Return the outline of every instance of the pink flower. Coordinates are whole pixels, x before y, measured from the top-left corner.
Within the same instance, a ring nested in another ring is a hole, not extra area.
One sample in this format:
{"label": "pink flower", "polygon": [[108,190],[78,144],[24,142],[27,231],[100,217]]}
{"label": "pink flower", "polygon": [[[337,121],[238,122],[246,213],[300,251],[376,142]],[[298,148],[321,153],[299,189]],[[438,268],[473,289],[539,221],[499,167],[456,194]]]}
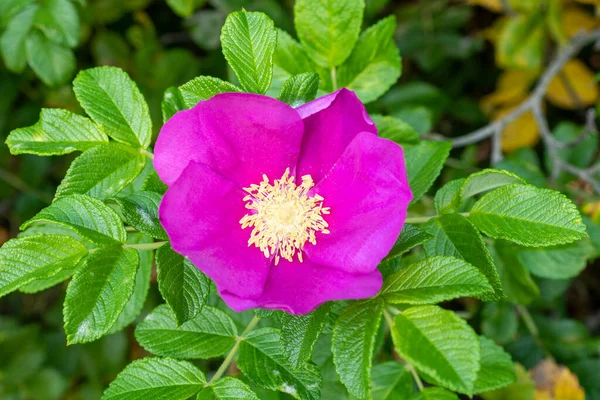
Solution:
{"label": "pink flower", "polygon": [[376,266],[389,251],[400,233],[412,195],[408,185],[402,148],[394,142],[378,137],[375,125],[368,116],[364,107],[353,92],[342,89],[294,109],[280,101],[265,96],[245,93],[225,93],[201,102],[191,109],[178,113],[163,126],[156,144],[154,164],[160,177],[169,188],[160,205],[159,215],[174,250],[187,257],[215,282],[221,296],[232,309],[239,311],[255,307],[278,309],[295,314],[307,313],[326,301],[369,297],[377,294],[383,280]]}

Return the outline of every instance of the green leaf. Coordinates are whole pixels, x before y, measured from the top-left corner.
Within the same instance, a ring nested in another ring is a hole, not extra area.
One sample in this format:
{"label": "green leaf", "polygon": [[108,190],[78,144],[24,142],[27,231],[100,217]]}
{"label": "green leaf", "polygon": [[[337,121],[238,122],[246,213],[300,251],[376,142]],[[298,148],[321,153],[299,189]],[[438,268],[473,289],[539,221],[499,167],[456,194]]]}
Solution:
{"label": "green leaf", "polygon": [[69,49],[53,42],[40,32],[35,30],[28,35],[26,43],[26,51],[27,61],[29,65],[43,82],[49,86],[58,86],[64,84],[70,80],[76,68],[76,60],[73,52]]}
{"label": "green leaf", "polygon": [[20,292],[30,294],[37,293],[41,291],[45,290],[67,280],[83,266],[83,261],[81,260],[75,264],[70,267],[63,268],[55,274],[47,278],[35,278],[27,284],[20,287],[19,290]]}
{"label": "green leaf", "polygon": [[546,39],[545,26],[543,16],[539,13],[531,13],[527,15],[516,14],[516,16],[509,18],[499,35],[496,46],[496,63],[501,67],[535,70],[539,69],[542,65],[544,59],[546,44]]}
{"label": "green leaf", "polygon": [[524,248],[519,251],[519,258],[522,264],[533,274],[540,277],[550,279],[566,279],[576,277],[587,266],[587,260],[592,254],[593,250],[588,242],[580,241],[571,244],[554,246],[543,248]]}
{"label": "green leaf", "polygon": [[532,379],[530,373],[524,367],[519,364],[516,364],[516,369],[517,381],[504,388],[494,391],[482,394],[481,397],[486,400],[535,400],[535,383]]}
{"label": "green leaf", "polygon": [[191,15],[194,10],[194,0],[167,0],[167,3],[174,12],[181,17],[187,17]]}
{"label": "green leaf", "polygon": [[356,302],[345,308],[336,322],[333,332],[332,344],[333,360],[341,381],[352,395],[359,398],[371,398],[371,380],[372,362],[375,342],[383,311],[384,303],[380,298]]}
{"label": "green leaf", "polygon": [[209,76],[199,76],[179,87],[182,96],[186,107],[190,108],[194,106],[200,101],[209,99],[217,94],[231,92],[240,92],[241,90],[236,86],[228,82]]}
{"label": "green leaf", "polygon": [[174,114],[187,108],[182,95],[181,91],[176,87],[170,87],[165,91],[163,99],[161,103],[161,108],[163,123],[166,123]]}
{"label": "green leaf", "polygon": [[586,237],[586,230],[579,212],[573,203],[562,194],[558,192],[527,185],[512,184],[497,189],[485,195],[475,203],[470,213],[470,218],[476,227],[492,238],[509,240],[522,245],[538,247],[569,243]]}
{"label": "green leaf", "polygon": [[88,252],[84,245],[72,237],[61,235],[50,235],[44,234],[24,237],[10,240],[0,247],[0,297],[5,295],[37,279],[44,279],[52,277],[64,269],[73,268]]}
{"label": "green leaf", "polygon": [[34,125],[13,130],[5,141],[13,155],[30,153],[42,156],[69,154],[74,151],[83,151],[100,144],[108,144],[108,137],[89,119],[65,110],[56,109],[41,109],[40,120]]}
{"label": "green leaf", "polygon": [[514,365],[510,356],[499,346],[489,339],[484,337],[479,337],[480,343],[481,359],[480,363],[481,367],[478,373],[475,383],[473,393],[481,393],[501,388],[513,383],[516,379],[516,374]]}
{"label": "green leaf", "polygon": [[170,359],[149,357],[132,362],[120,373],[103,394],[102,400],[142,400],[155,399],[186,400],[200,391],[203,387],[206,381],[203,373],[189,362]]}
{"label": "green leaf", "polygon": [[314,346],[325,324],[329,319],[329,312],[331,308],[331,303],[326,303],[309,314],[299,315],[283,314],[281,318],[282,329],[281,334],[283,353],[292,366],[297,369],[303,366],[307,361],[311,359]]}
{"label": "green leaf", "polygon": [[161,356],[178,358],[205,359],[221,356],[226,353],[233,347],[237,333],[236,327],[232,320],[223,312],[213,307],[205,306],[196,317],[178,326],[173,312],[168,306],[163,304],[154,309],[137,327],[135,331],[136,339],[141,346],[151,353]]}
{"label": "green leaf", "polygon": [[375,123],[380,137],[391,140],[401,145],[414,144],[418,144],[420,139],[418,133],[410,125],[399,119],[391,116],[373,115],[371,117]]}
{"label": "green leaf", "polygon": [[199,314],[206,302],[210,288],[210,279],[205,275],[187,259],[173,251],[169,244],[165,244],[156,251],[157,277],[159,290],[162,296],[174,312],[176,316],[178,323],[181,324],[192,319]]}
{"label": "green leaf", "polygon": [[95,251],[87,258],[84,266],[74,276],[67,289],[64,305],[64,314],[65,330],[69,344],[90,342],[106,334],[113,326],[124,309],[133,292],[139,263],[139,253],[134,249],[117,246],[109,246]]}
{"label": "green leaf", "polygon": [[485,169],[485,170],[472,174],[466,179],[461,189],[462,200],[484,192],[489,191],[504,186],[512,184],[525,184],[525,182],[518,176],[506,171],[491,169]]}
{"label": "green leaf", "polygon": [[141,190],[146,191],[154,192],[160,194],[164,194],[168,188],[165,184],[161,181],[156,172],[152,172],[147,176],[142,185]]}
{"label": "green leaf", "polygon": [[426,258],[417,262],[404,266],[397,272],[387,278],[381,290],[381,294],[386,302],[397,304],[432,304],[461,297],[472,297],[493,291],[486,278],[476,267],[459,258],[436,256]]}
{"label": "green leaf", "polygon": [[304,74],[294,75],[284,82],[283,86],[279,95],[278,99],[294,107],[297,107],[312,100],[316,97],[319,86],[319,75],[316,73],[302,73]]}
{"label": "green leaf", "polygon": [[296,0],[294,7],[294,22],[300,41],[311,58],[318,64],[324,67],[333,68],[343,63],[349,56],[358,38],[363,18],[364,0]]}
{"label": "green leaf", "polygon": [[518,256],[518,246],[511,244],[511,243],[500,240],[496,242],[494,247],[490,247],[495,261],[505,294],[510,301],[522,304],[527,304],[540,295],[538,287],[532,279],[527,269],[521,262]]}
{"label": "green leaf", "polygon": [[73,83],[73,89],[78,100],[86,112],[94,121],[103,126],[106,133],[115,140],[136,147],[148,148],[152,137],[152,124],[147,103],[136,85],[124,71],[115,67],[104,66],[80,71]]}
{"label": "green leaf", "polygon": [[363,103],[368,103],[375,100],[384,94],[400,78],[402,65],[399,52],[394,40],[394,34],[396,27],[396,21],[395,16],[390,16],[381,20],[364,31],[360,36],[352,52],[343,65],[339,68],[338,79],[339,86],[354,90]]}
{"label": "green leaf", "polygon": [[273,71],[273,56],[277,41],[277,32],[272,21],[266,14],[258,12],[248,12],[244,10],[229,14],[222,29],[221,36],[221,42],[224,56],[236,74],[241,85],[248,92],[263,94],[269,89],[271,83]]}
{"label": "green leaf", "polygon": [[445,389],[438,387],[427,387],[421,391],[416,393],[408,399],[411,400],[459,400],[459,397],[455,394]]}
{"label": "green leaf", "polygon": [[293,76],[309,72],[315,71],[317,68],[304,49],[301,44],[294,39],[285,31],[277,29],[277,44],[273,59],[274,63],[274,81],[277,79],[286,80]]}
{"label": "green leaf", "polygon": [[295,398],[303,400],[319,400],[322,383],[322,379],[317,366],[309,362],[299,369],[294,369],[288,362],[282,352],[280,334],[275,328],[263,328],[249,333],[240,344],[238,366],[247,378],[255,384],[271,390],[277,390],[288,394]]}
{"label": "green leaf", "polygon": [[424,226],[424,230],[434,237],[423,245],[428,256],[439,255],[458,257],[462,258],[470,264],[478,268],[481,273],[485,275],[493,290],[486,294],[478,295],[477,297],[487,301],[497,300],[503,297],[503,291],[498,272],[495,267],[493,260],[480,234],[470,222],[467,218],[459,214],[447,214],[431,220]]}
{"label": "green leaf", "polygon": [[57,189],[56,198],[79,193],[106,200],[119,192],[136,178],[144,168],[146,161],[146,156],[137,150],[123,145],[111,143],[109,144],[96,146],[84,152],[73,161],[65,177]]}
{"label": "green leaf", "polygon": [[504,344],[514,340],[517,333],[518,325],[518,319],[513,305],[507,302],[493,302],[483,304],[481,330],[484,335],[489,337],[500,344]]}
{"label": "green leaf", "polygon": [[404,149],[409,184],[413,194],[412,204],[417,201],[427,192],[438,176],[448,156],[451,149],[451,144],[447,142],[435,141],[421,141],[418,145],[405,146]]}
{"label": "green leaf", "polygon": [[431,238],[431,235],[425,232],[413,225],[405,223],[399,237],[394,245],[384,260],[384,261],[396,258],[416,247],[424,243]]}
{"label": "green leaf", "polygon": [[238,379],[231,377],[225,377],[213,382],[212,382],[199,393],[197,400],[236,400],[240,399],[247,400],[260,400],[250,387]]}
{"label": "green leaf", "polygon": [[467,180],[463,178],[461,179],[456,179],[449,182],[436,192],[434,199],[434,205],[438,214],[449,214],[458,212],[462,204],[461,191],[462,184]]}
{"label": "green leaf", "polygon": [[84,195],[75,194],[70,196],[60,198],[50,205],[42,210],[31,219],[21,225],[20,229],[24,230],[34,223],[44,222],[57,224],[71,229],[83,237],[97,244],[114,244],[118,242],[124,243],[126,239],[126,232],[123,226],[121,219],[118,214],[100,200]]}
{"label": "green leaf", "polygon": [[393,341],[398,354],[437,383],[457,392],[466,393],[472,393],[479,368],[480,353],[478,337],[469,325],[454,313],[435,306],[419,306],[407,309],[395,317],[392,332]]}
{"label": "green leaf", "polygon": [[413,386],[412,376],[402,363],[391,361],[382,364],[374,365],[372,372],[372,390],[373,400],[387,400],[406,399],[412,394]]}
{"label": "green leaf", "polygon": [[68,0],[46,0],[41,2],[35,16],[34,24],[36,28],[40,29],[49,40],[55,43],[71,48],[76,47],[79,41],[80,29],[79,17],[76,8],[72,2]]}
{"label": "green leaf", "polygon": [[38,7],[36,6],[26,7],[9,20],[6,28],[0,38],[0,48],[4,63],[9,70],[16,73],[22,72],[25,67],[27,62],[26,47],[26,42],[28,34],[33,24],[34,17]]}
{"label": "green leaf", "polygon": [[165,239],[169,239],[161,224],[158,215],[158,207],[161,201],[162,196],[158,193],[147,191],[138,191],[133,194],[126,197],[115,199],[120,206],[126,221],[140,232],[144,233],[154,238]]}
{"label": "green leaf", "polygon": [[0,3],[0,27],[3,27],[12,20],[12,18],[20,12],[27,6],[34,2],[32,0],[5,0]]}

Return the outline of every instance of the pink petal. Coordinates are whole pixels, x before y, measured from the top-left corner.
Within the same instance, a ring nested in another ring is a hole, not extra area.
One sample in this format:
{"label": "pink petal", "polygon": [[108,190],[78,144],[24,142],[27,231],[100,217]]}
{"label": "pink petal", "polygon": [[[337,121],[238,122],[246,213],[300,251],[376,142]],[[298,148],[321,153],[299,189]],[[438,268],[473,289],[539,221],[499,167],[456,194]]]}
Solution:
{"label": "pink petal", "polygon": [[380,272],[376,269],[367,274],[353,274],[321,266],[306,259],[302,263],[295,259],[292,263],[284,260],[272,268],[263,293],[260,297],[253,299],[244,298],[238,293],[227,291],[220,291],[221,297],[232,309],[239,312],[247,309],[257,307],[282,310],[293,314],[307,314],[326,301],[360,299],[374,296],[379,290],[382,284],[382,278]]}
{"label": "pink petal", "polygon": [[363,105],[353,92],[346,89],[342,89],[329,95],[319,98],[296,109],[304,121],[305,130],[300,157],[297,164],[298,176],[310,174],[315,182],[319,182],[328,172],[355,136],[361,132],[370,132],[377,135],[376,127],[368,115]]}
{"label": "pink petal", "polygon": [[372,271],[387,254],[398,237],[404,222],[407,208],[412,198],[407,178],[402,148],[392,141],[364,132],[356,136],[327,176],[312,190],[324,198],[323,205],[330,208],[330,214],[323,217],[329,225],[329,234],[317,233],[316,245],[306,245],[305,250],[308,257],[315,263],[353,273],[366,273]]}
{"label": "pink petal", "polygon": [[271,262],[255,247],[248,247],[247,242],[250,236],[250,229],[242,230],[239,221],[247,212],[243,198],[245,194],[236,183],[213,170],[204,164],[191,161],[177,181],[171,185],[160,204],[159,217],[171,241],[171,245],[175,251],[189,258],[192,263],[214,280],[219,290],[226,290],[245,297],[259,296],[267,279]]}
{"label": "pink petal", "polygon": [[176,113],[162,128],[156,142],[154,164],[157,172],[163,182],[170,186],[177,179],[190,161],[198,161],[245,187],[262,180],[262,174],[267,174],[270,179],[279,179],[287,167],[292,168],[296,165],[303,133],[303,124],[297,112],[285,103],[267,96],[245,93],[226,93],[217,95],[208,100],[199,102],[194,108]]}

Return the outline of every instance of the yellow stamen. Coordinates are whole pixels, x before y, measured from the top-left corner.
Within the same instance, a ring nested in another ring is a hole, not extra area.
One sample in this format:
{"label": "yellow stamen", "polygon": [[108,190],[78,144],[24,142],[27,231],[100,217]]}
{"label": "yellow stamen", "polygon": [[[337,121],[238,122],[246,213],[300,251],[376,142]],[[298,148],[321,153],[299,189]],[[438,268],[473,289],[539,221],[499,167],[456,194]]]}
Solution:
{"label": "yellow stamen", "polygon": [[323,215],[330,213],[330,207],[323,207],[324,198],[318,195],[309,196],[308,191],[315,185],[310,175],[303,176],[301,185],[296,185],[295,177],[291,176],[288,167],[283,176],[271,185],[267,176],[263,174],[263,180],[259,185],[253,184],[243,190],[249,194],[242,199],[247,202],[246,208],[251,211],[240,220],[241,228],[254,227],[248,242],[249,246],[254,245],[260,249],[267,258],[275,255],[275,265],[279,263],[280,257],[292,262],[294,254],[298,253],[298,260],[302,263],[302,252],[306,241],[316,245],[316,231],[325,234],[330,233],[327,222],[323,219]]}

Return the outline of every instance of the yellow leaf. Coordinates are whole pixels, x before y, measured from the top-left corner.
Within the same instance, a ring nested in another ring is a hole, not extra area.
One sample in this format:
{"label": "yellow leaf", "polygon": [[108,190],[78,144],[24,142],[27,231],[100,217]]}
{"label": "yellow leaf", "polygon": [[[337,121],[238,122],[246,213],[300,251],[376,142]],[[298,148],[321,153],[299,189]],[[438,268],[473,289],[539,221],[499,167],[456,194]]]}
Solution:
{"label": "yellow leaf", "polygon": [[563,28],[568,37],[572,37],[581,32],[587,32],[592,30],[599,25],[600,20],[595,18],[580,7],[573,5],[567,8],[562,14],[562,22]]}
{"label": "yellow leaf", "polygon": [[[531,112],[527,112],[505,126],[502,132],[501,139],[501,147],[504,152],[511,152],[524,147],[533,147],[539,142],[539,130],[532,113]],[[494,114],[494,119],[496,120],[501,118],[513,110],[515,107],[508,107],[500,110]]]}
{"label": "yellow leaf", "polygon": [[505,70],[498,79],[496,91],[484,97],[481,101],[482,109],[487,112],[491,112],[495,108],[512,104],[520,103],[527,95],[530,86],[537,74],[533,72],[524,70]]}
{"label": "yellow leaf", "polygon": [[[565,109],[574,109],[594,105],[598,98],[598,87],[594,79],[593,73],[580,60],[574,59],[567,63],[561,72],[551,81],[547,91],[547,98],[552,104]],[[575,99],[571,94],[570,90],[571,88],[577,99]],[[565,80],[569,83],[570,89],[565,84]]]}
{"label": "yellow leaf", "polygon": [[535,393],[535,400],[554,400],[552,396],[549,392],[542,390],[536,390]]}
{"label": "yellow leaf", "polygon": [[567,367],[557,365],[553,360],[547,359],[541,362],[531,371],[531,375],[535,383],[536,388],[535,393],[535,400],[585,400],[585,394],[579,383],[577,377],[569,371]]}
{"label": "yellow leaf", "polygon": [[486,8],[494,12],[498,12],[498,13],[502,12],[502,5],[501,0],[467,0],[467,3],[473,5],[478,5]]}
{"label": "yellow leaf", "polygon": [[585,394],[582,388],[580,387],[579,382],[576,376],[570,372],[567,368],[563,368],[560,373],[556,381],[555,390],[555,400],[585,400]]}

